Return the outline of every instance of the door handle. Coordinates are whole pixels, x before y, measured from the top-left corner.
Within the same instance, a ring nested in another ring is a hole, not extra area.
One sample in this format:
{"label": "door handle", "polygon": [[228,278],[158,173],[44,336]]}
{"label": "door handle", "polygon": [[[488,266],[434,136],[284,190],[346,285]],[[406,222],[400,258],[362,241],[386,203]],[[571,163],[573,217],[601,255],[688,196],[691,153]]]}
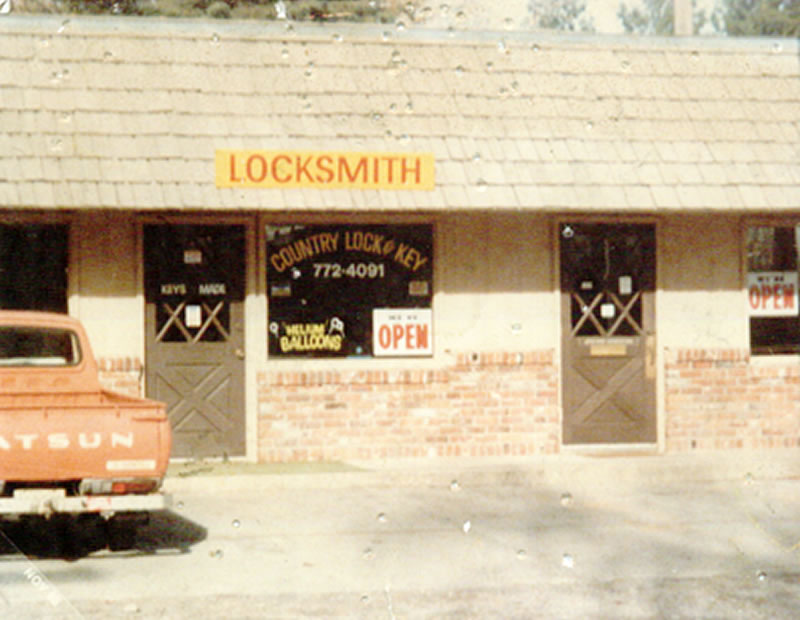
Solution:
{"label": "door handle", "polygon": [[245,358],[245,353],[243,349],[241,348],[236,348],[234,353],[237,359],[244,360]]}
{"label": "door handle", "polygon": [[655,379],[656,375],[656,341],[655,334],[647,334],[645,338],[645,375],[647,379]]}

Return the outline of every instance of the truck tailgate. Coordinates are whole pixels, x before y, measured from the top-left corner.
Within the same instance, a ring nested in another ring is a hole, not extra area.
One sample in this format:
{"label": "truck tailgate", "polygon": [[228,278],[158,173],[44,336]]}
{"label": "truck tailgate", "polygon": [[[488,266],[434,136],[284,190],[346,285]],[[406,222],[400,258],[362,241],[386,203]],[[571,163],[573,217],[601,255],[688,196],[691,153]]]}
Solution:
{"label": "truck tailgate", "polygon": [[170,445],[170,428],[161,403],[103,392],[92,394],[81,394],[65,398],[65,394],[32,396],[12,402],[0,398],[0,480],[36,482],[75,480],[90,478],[163,477],[168,464]]}

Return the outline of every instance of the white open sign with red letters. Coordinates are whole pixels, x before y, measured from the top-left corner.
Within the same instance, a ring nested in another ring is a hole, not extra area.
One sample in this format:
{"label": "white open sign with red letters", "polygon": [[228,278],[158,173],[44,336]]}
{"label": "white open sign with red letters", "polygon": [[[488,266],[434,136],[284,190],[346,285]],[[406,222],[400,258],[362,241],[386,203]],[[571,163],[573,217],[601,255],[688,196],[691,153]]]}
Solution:
{"label": "white open sign with red letters", "polygon": [[431,309],[373,309],[373,355],[377,357],[384,356],[429,356],[433,354],[432,313]]}
{"label": "white open sign with red letters", "polygon": [[757,317],[798,316],[798,274],[795,270],[785,272],[749,272],[747,276],[748,309],[750,316]]}

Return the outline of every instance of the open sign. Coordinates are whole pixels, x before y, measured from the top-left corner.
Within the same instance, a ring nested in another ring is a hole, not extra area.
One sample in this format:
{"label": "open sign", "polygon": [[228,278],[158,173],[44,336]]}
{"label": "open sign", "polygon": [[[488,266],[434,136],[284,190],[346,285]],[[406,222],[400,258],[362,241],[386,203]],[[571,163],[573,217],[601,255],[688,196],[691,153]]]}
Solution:
{"label": "open sign", "polygon": [[428,309],[373,309],[373,356],[430,356],[433,352],[432,325],[432,311]]}
{"label": "open sign", "polygon": [[749,316],[759,317],[798,316],[798,274],[795,270],[790,272],[749,272],[747,278],[748,300]]}

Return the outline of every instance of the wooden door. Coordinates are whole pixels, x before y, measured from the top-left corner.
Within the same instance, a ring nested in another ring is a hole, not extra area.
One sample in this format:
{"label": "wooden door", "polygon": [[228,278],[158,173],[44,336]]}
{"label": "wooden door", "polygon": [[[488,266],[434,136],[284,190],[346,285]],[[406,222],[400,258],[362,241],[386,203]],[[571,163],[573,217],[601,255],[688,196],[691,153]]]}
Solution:
{"label": "wooden door", "polygon": [[148,396],[166,402],[173,431],[173,457],[219,457],[245,455],[244,341],[245,235],[243,226],[178,225],[147,225],[144,229],[146,312],[146,376]]}
{"label": "wooden door", "polygon": [[656,441],[654,296],[655,288],[655,229],[653,225],[632,224],[565,223],[559,227],[562,312],[563,424],[563,443],[568,444],[626,443],[650,443]]}

